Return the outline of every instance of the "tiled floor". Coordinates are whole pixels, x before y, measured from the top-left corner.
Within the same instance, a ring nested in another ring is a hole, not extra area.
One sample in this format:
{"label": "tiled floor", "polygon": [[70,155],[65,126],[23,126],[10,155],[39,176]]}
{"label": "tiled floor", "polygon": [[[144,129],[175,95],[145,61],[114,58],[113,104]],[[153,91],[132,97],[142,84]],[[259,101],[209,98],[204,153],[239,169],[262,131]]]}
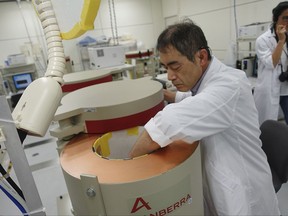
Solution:
{"label": "tiled floor", "polygon": [[[48,135],[43,138],[37,138],[29,137],[25,141],[25,151],[37,188],[43,204],[46,210],[46,215],[50,216],[59,215],[72,215],[71,211],[70,203],[65,182],[63,176],[59,162],[58,153],[56,149],[56,140]],[[0,215],[6,216],[11,215],[21,215],[19,211],[6,197],[3,193],[0,193]],[[288,183],[285,183],[277,194],[279,200],[279,204],[282,215],[288,215]],[[14,176],[13,171],[11,176]]]}

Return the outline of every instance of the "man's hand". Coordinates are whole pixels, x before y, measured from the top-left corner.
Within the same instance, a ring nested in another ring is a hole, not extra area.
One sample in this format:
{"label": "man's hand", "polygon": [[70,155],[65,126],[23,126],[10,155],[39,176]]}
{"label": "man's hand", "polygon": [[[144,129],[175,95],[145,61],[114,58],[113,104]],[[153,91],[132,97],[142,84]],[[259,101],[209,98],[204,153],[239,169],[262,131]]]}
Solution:
{"label": "man's hand", "polygon": [[144,130],[137,140],[132,149],[130,153],[129,152],[130,158],[132,158],[136,157],[150,153],[160,148],[160,147],[157,143],[153,141],[147,131],[144,128]]}
{"label": "man's hand", "polygon": [[164,96],[164,100],[170,103],[174,103],[175,102],[176,92],[168,91],[170,90],[163,89]]}

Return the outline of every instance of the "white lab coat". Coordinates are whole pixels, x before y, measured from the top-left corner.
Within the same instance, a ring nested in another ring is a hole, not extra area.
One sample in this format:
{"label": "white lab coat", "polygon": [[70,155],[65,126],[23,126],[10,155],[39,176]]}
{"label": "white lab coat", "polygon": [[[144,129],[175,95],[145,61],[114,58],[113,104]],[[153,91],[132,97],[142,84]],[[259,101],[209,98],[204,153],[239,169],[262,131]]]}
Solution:
{"label": "white lab coat", "polygon": [[203,175],[203,184],[205,215],[280,215],[279,211],[277,198],[274,191],[270,169],[265,155],[261,148],[260,134],[258,122],[258,118],[249,82],[244,72],[226,66],[214,57],[200,86],[196,95],[187,97],[178,103],[169,104],[145,125],[145,127],[152,139],[158,143],[163,147],[175,140],[181,139],[190,143],[201,139],[201,148]]}
{"label": "white lab coat", "polygon": [[280,95],[288,95],[288,82],[279,82],[279,76],[281,73],[281,69],[280,62],[283,66],[283,70],[286,70],[287,66],[287,57],[285,51],[288,55],[286,44],[284,45],[282,55],[278,65],[274,68],[272,60],[272,54],[277,44],[274,33],[271,33],[270,29],[257,38],[255,45],[255,47],[258,59],[258,76],[256,82],[254,93],[255,104],[259,114],[259,124],[261,125],[264,121],[269,119],[276,120],[278,119],[279,113],[278,115],[279,109]]}

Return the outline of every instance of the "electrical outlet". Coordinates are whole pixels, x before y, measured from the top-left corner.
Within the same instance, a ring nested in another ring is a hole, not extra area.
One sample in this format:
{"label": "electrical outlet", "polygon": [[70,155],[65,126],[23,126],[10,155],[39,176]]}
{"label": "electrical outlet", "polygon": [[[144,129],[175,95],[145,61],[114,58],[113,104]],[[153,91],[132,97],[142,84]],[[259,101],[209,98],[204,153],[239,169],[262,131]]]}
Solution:
{"label": "electrical outlet", "polygon": [[6,141],[6,139],[2,128],[0,126],[0,142],[2,142]]}

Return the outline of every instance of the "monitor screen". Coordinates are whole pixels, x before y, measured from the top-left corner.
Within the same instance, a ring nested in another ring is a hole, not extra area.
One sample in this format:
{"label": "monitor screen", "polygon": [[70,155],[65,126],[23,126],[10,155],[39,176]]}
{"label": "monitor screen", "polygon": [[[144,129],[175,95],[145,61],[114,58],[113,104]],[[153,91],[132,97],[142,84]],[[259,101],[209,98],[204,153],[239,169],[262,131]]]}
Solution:
{"label": "monitor screen", "polygon": [[32,77],[31,73],[25,73],[21,74],[13,75],[13,80],[16,90],[21,90],[26,88],[32,81]]}

